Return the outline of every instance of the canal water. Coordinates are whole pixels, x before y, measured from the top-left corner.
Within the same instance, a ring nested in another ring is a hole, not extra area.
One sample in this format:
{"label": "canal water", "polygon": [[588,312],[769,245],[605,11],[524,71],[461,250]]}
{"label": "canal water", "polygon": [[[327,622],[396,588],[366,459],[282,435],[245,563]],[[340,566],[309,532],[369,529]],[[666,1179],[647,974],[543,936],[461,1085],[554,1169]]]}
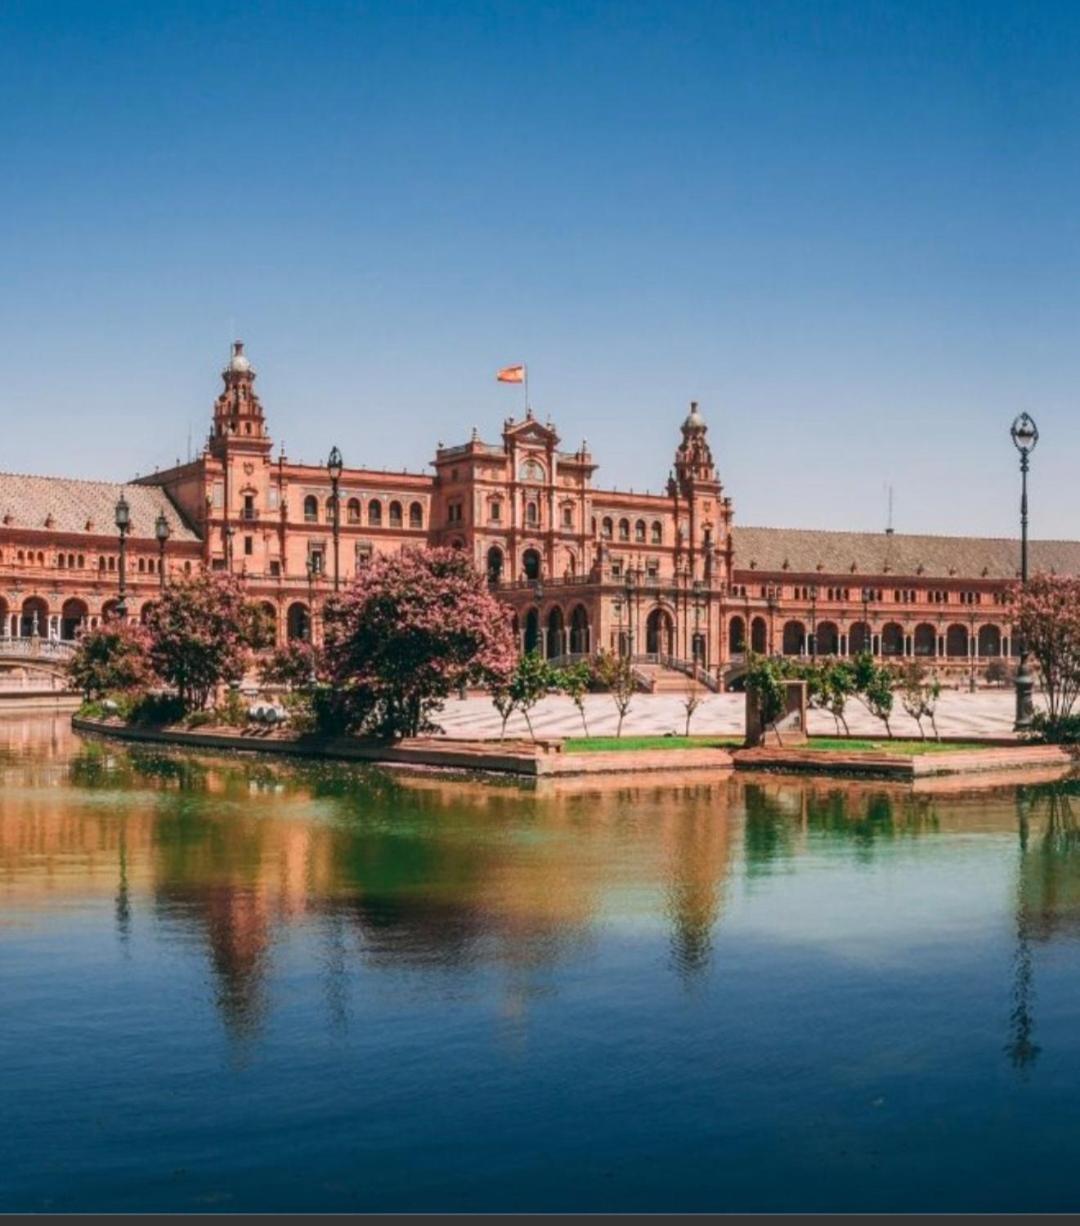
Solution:
{"label": "canal water", "polygon": [[607,782],[548,792],[348,768],[129,750],[73,736],[63,715],[0,722],[0,1210],[1076,1210],[1080,1198],[1080,785],[1070,782],[916,794],[888,785],[720,776]]}

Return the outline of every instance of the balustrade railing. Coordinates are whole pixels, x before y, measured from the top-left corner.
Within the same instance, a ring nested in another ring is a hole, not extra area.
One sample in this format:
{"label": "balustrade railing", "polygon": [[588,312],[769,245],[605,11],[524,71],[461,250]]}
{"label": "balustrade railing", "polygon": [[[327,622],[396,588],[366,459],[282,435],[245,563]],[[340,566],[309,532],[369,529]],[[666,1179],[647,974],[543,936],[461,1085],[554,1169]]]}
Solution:
{"label": "balustrade railing", "polygon": [[0,656],[27,658],[42,658],[65,659],[70,658],[75,650],[75,644],[71,642],[37,636],[18,637],[14,636],[0,636]]}

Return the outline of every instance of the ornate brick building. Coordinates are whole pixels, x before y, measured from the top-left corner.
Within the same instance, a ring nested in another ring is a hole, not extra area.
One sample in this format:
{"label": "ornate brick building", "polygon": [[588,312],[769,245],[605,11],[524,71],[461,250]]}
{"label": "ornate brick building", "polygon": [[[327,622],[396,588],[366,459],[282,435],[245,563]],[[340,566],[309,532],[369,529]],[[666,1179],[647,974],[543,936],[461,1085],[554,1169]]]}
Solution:
{"label": "ornate brick building", "polygon": [[[344,584],[373,554],[432,544],[466,549],[514,611],[521,644],[554,657],[611,648],[648,658],[644,666],[700,667],[721,678],[746,650],[820,655],[853,653],[868,645],[886,657],[918,657],[953,672],[972,671],[1013,650],[1004,593],[1019,571],[1019,546],[1012,540],[737,527],[715,467],[705,422],[695,403],[683,421],[665,493],[650,495],[600,488],[588,445],[565,451],[555,427],[532,416],[504,421],[500,439],[437,447],[430,473],[345,468],[340,475],[337,547],[331,478],[325,468],[294,463],[274,449],[249,362],[239,341],[226,368],[207,443],[197,459],[126,485],[0,474],[0,625],[9,637],[66,640],[110,613],[118,596],[119,549],[112,515],[122,487],[132,510],[126,566],[129,616],[140,616],[168,574],[204,566],[245,575],[249,592],[272,612],[280,640],[319,634],[318,610],[337,573]],[[1080,542],[1034,542],[1032,568],[1080,573]],[[155,531],[161,516],[169,529],[163,546]]]}

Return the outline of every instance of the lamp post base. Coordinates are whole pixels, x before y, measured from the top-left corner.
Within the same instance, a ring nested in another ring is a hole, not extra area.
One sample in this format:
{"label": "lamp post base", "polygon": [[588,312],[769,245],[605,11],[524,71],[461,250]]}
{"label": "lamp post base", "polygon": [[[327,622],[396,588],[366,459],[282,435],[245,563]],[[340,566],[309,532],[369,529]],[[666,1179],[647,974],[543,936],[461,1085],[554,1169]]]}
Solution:
{"label": "lamp post base", "polygon": [[1034,713],[1033,700],[1034,679],[1027,665],[1026,659],[1022,657],[1015,680],[1016,712],[1015,716],[1014,731],[1024,731],[1030,729]]}

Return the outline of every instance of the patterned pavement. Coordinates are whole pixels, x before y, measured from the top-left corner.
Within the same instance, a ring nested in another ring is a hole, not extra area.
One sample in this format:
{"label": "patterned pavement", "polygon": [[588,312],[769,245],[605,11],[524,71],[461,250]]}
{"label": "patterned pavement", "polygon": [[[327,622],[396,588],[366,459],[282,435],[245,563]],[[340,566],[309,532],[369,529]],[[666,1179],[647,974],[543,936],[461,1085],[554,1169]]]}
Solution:
{"label": "patterned pavement", "polygon": [[[976,692],[946,691],[939,700],[937,726],[942,736],[1013,737],[1014,696],[1011,690],[989,690]],[[686,719],[682,696],[678,693],[636,694],[622,726],[624,735],[683,733]],[[486,696],[450,700],[438,720],[447,736],[497,739],[500,731],[500,719]],[[742,735],[744,726],[744,694],[706,695],[691,720],[692,734]],[[568,698],[549,695],[529,713],[537,737],[583,736],[581,716]],[[596,693],[586,697],[586,717],[591,735],[614,735],[618,718],[610,696]],[[850,702],[847,717],[852,736],[885,736],[883,726],[856,701]],[[918,736],[917,725],[901,711],[898,700],[892,729],[897,736]],[[827,713],[811,712],[808,720],[810,734],[835,732],[835,723]],[[528,736],[525,720],[516,712],[508,724],[507,735]]]}

